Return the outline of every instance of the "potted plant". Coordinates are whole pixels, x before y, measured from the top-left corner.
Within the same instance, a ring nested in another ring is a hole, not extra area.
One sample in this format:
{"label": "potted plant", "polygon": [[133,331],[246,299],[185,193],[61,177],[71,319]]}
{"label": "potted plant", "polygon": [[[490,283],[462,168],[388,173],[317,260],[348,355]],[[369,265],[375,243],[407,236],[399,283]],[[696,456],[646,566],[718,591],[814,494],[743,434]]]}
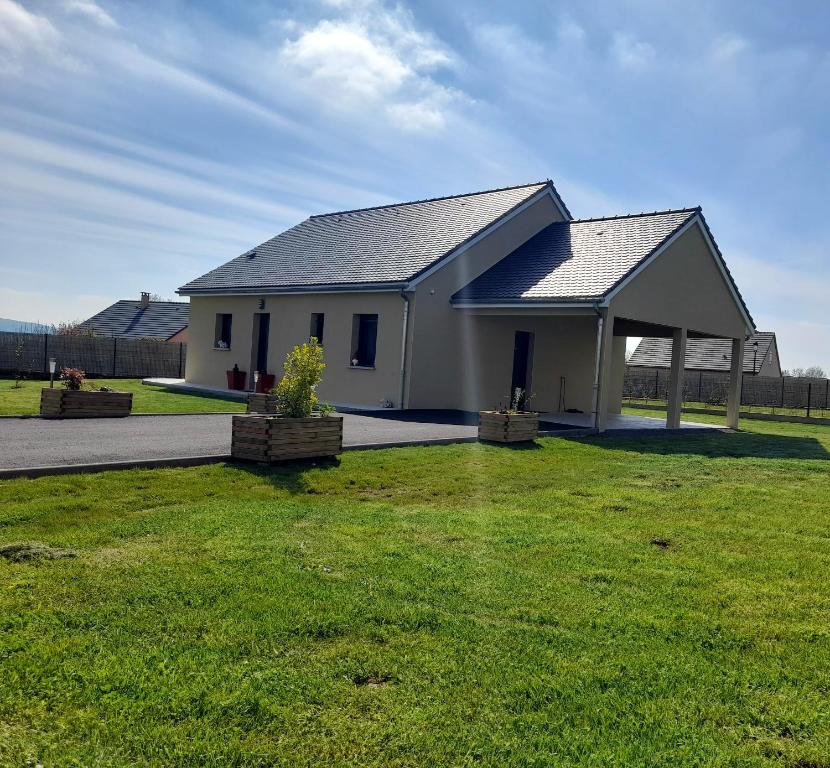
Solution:
{"label": "potted plant", "polygon": [[517,387],[514,391],[510,406],[506,408],[501,407],[491,411],[480,411],[479,440],[509,443],[531,441],[538,437],[539,423],[538,413],[529,410],[531,396],[526,397],[523,389]]}
{"label": "potted plant", "polygon": [[[335,456],[342,451],[343,417],[335,414],[330,406],[319,405],[316,390],[325,367],[322,348],[314,337],[308,343],[295,347],[286,357],[283,376],[276,388],[263,397],[273,397],[268,406],[277,409],[272,416],[268,410],[265,415],[250,414],[234,416],[232,420],[232,457],[268,463],[292,459]],[[249,411],[253,410],[249,399]]]}
{"label": "potted plant", "polygon": [[242,391],[246,390],[247,372],[239,370],[238,364],[234,364],[233,369],[226,371],[228,389]]}
{"label": "potted plant", "polygon": [[85,388],[85,372],[75,368],[62,368],[60,376],[62,383],[62,388],[42,388],[41,393],[40,414],[45,418],[76,418],[121,417],[130,415],[132,404],[132,393],[116,392],[106,388]]}

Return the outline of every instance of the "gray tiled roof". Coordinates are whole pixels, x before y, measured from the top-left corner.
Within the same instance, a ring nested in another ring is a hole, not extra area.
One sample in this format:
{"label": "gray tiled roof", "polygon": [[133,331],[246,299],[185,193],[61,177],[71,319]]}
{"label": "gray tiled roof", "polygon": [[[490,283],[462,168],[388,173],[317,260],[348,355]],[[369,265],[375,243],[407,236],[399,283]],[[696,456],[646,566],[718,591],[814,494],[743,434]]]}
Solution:
{"label": "gray tiled roof", "polygon": [[[711,339],[689,338],[687,342],[685,364],[686,370],[721,371],[729,372],[731,363],[731,339]],[[627,364],[634,367],[669,368],[671,360],[672,338],[643,338],[629,359]],[[775,340],[775,334],[771,332],[758,332],[752,335],[746,343],[743,362],[743,372],[752,374],[754,363],[756,373],[760,370],[772,344]],[[753,343],[758,342],[757,355],[755,357]]]}
{"label": "gray tiled roof", "polygon": [[454,295],[453,303],[494,303],[574,300],[593,300],[605,295],[620,281],[688,220],[699,213],[699,208],[564,222],[551,224]]}
{"label": "gray tiled roof", "polygon": [[139,301],[120,300],[82,323],[82,327],[93,329],[96,334],[106,336],[141,338],[158,338],[167,339],[189,325],[189,302],[151,302],[143,309]]}
{"label": "gray tiled roof", "polygon": [[545,187],[556,193],[551,182],[540,182],[511,188],[314,216],[180,288],[179,293],[240,289],[244,290],[405,282],[426,269]]}

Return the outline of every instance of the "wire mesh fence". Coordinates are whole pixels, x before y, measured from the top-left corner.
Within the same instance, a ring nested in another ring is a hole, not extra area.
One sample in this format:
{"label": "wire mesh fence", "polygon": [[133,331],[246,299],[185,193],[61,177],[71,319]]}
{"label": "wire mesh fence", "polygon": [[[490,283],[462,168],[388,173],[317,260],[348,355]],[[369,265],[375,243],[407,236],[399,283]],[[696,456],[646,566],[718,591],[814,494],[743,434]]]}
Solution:
{"label": "wire mesh fence", "polygon": [[0,374],[49,378],[49,359],[54,357],[58,371],[62,367],[81,368],[89,376],[120,378],[154,377],[183,378],[186,361],[186,344],[152,339],[137,339],[91,336],[67,336],[51,334],[0,332]]}
{"label": "wire mesh fence", "polygon": [[[744,375],[742,383],[741,410],[830,418],[830,379],[798,377],[784,377],[778,378]],[[686,371],[684,375],[683,400],[686,406],[718,409],[726,406],[729,386],[729,373]],[[667,402],[670,373],[667,369],[626,367],[623,395],[629,402]]]}

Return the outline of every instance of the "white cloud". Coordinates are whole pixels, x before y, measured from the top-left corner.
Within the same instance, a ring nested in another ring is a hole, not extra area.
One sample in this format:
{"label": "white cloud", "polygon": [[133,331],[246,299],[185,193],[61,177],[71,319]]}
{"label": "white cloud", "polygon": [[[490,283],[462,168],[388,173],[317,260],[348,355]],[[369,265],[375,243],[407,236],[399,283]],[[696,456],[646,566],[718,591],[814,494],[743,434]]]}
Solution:
{"label": "white cloud", "polygon": [[734,60],[737,56],[749,49],[749,43],[743,38],[737,35],[731,34],[727,34],[719,37],[714,41],[711,47],[710,54],[713,60],[717,63],[723,63]]}
{"label": "white cloud", "polygon": [[64,5],[65,10],[69,13],[84,17],[101,27],[110,29],[119,27],[117,23],[111,15],[92,0],[65,0]]}
{"label": "white cloud", "polygon": [[368,31],[357,24],[323,21],[315,27],[301,34],[298,39],[285,45],[282,51],[283,59],[314,82],[315,86],[324,88],[328,92],[341,89],[341,97],[375,98],[382,97],[399,89],[406,79],[413,75],[413,71],[393,49],[372,39]]}
{"label": "white cloud", "polygon": [[303,88],[305,93],[325,105],[358,114],[377,107],[395,124],[410,131],[436,130],[442,126],[453,103],[464,98],[462,94],[441,84],[432,76],[436,70],[453,66],[453,57],[435,39],[417,29],[412,15],[401,7],[390,9],[373,0],[331,0],[327,5],[341,17],[323,19],[310,26],[292,25],[299,31],[293,39],[285,40],[279,52],[279,62]]}
{"label": "white cloud", "polygon": [[0,0],[0,75],[23,75],[26,58],[32,55],[45,57],[51,59],[57,56],[61,38],[58,31],[47,18],[34,14],[12,0]]}
{"label": "white cloud", "polygon": [[618,32],[614,34],[612,45],[612,53],[617,63],[624,69],[635,72],[643,71],[649,68],[656,58],[656,52],[653,46],[646,42],[637,40],[625,33]]}

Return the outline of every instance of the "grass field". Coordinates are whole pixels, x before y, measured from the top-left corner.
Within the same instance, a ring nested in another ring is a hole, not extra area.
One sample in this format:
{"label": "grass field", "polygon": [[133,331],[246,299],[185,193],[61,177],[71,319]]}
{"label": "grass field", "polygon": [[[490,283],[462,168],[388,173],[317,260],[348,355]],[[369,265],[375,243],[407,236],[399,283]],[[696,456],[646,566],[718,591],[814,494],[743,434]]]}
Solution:
{"label": "grass field", "polygon": [[[141,379],[89,379],[90,383],[96,386],[107,386],[119,391],[134,393],[133,400],[133,413],[193,413],[231,411],[236,412],[244,412],[246,405],[241,402],[207,395],[175,393],[161,387],[141,385]],[[18,389],[13,380],[0,379],[0,415],[31,415],[39,413],[40,399],[40,391],[49,382],[35,381],[23,381]]]}
{"label": "grass field", "polygon": [[29,540],[74,551],[75,557],[0,563],[0,765],[146,766],[778,766],[820,768],[830,765],[830,428],[754,422],[751,433],[540,441],[534,449],[468,445],[348,453],[338,463],[266,470],[224,465],[0,482],[0,545]]}

